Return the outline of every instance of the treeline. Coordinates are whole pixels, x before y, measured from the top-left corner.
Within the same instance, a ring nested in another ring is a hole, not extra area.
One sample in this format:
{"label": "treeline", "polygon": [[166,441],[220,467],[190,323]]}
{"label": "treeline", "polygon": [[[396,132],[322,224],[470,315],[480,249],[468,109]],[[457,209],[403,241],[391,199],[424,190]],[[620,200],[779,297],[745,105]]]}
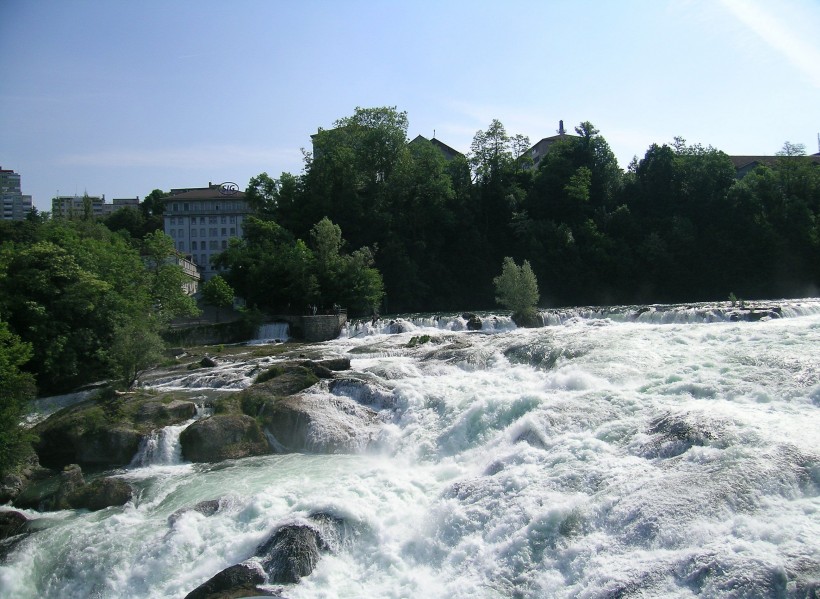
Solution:
{"label": "treeline", "polygon": [[[420,140],[407,143],[407,115],[392,108],[360,109],[314,136],[313,153],[305,153],[305,170],[297,176],[285,172],[277,181],[263,173],[251,180],[247,193],[264,222],[273,223],[298,239],[309,239],[312,226],[326,217],[341,227],[350,248],[368,247],[385,282],[384,310],[391,312],[474,309],[495,307],[493,281],[505,257],[529,261],[540,285],[542,304],[563,305],[722,300],[733,294],[744,299],[814,294],[820,281],[820,172],[798,147],[787,143],[776,166],[762,167],[738,181],[730,158],[721,151],[675,139],[671,145],[652,145],[641,160],[635,159],[624,173],[602,134],[586,121],[553,145],[535,169],[526,151],[531,145],[526,137],[508,135],[498,120],[475,135],[469,155],[448,160],[434,144]],[[294,281],[283,278],[277,282],[286,286]]]}

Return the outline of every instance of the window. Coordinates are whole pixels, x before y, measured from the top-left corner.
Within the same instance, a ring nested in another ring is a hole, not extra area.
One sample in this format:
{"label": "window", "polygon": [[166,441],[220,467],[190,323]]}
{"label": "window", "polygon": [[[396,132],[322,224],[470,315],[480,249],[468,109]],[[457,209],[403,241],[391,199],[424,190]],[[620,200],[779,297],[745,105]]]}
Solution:
{"label": "window", "polygon": [[229,222],[232,224],[236,223],[235,222],[235,216],[230,216],[229,218]]}
{"label": "window", "polygon": [[221,218],[221,224],[225,224],[226,222],[226,216],[223,215]]}
{"label": "window", "polygon": [[175,203],[172,204],[172,208],[174,212],[178,212],[179,210],[179,204],[175,202]]}
{"label": "window", "polygon": [[205,237],[206,235],[205,230],[206,232],[205,228],[201,228],[200,231],[200,235],[201,237]]}
{"label": "window", "polygon": [[191,237],[197,237],[197,229],[193,228],[192,230],[191,228]]}
{"label": "window", "polygon": [[226,240],[222,240],[221,243],[221,247],[222,249],[226,249],[227,247],[227,242]]}
{"label": "window", "polygon": [[217,236],[217,228],[213,227],[215,228],[209,228],[209,236],[213,237]]}
{"label": "window", "polygon": [[216,240],[211,240],[209,243],[209,249],[213,250],[218,249],[218,241]]}
{"label": "window", "polygon": [[199,224],[205,224],[205,217],[200,217],[199,220]]}
{"label": "window", "polygon": [[184,233],[185,233],[184,229],[180,228],[179,230],[178,228],[178,236],[181,238],[185,236]]}
{"label": "window", "polygon": [[183,206],[183,211],[189,211],[189,205],[188,203],[184,203]]}
{"label": "window", "polygon": [[170,223],[171,225],[175,225],[176,223],[176,217],[173,217],[173,215],[170,219]]}
{"label": "window", "polygon": [[194,251],[198,249],[197,246],[197,241],[192,241],[191,243],[191,247],[192,251]]}
{"label": "window", "polygon": [[226,236],[227,234],[227,228],[223,227],[221,229],[221,236]]}
{"label": "window", "polygon": [[230,235],[232,236],[236,236],[236,231],[235,227],[231,227],[230,230]]}
{"label": "window", "polygon": [[216,224],[217,222],[217,217],[215,216],[210,216],[209,219],[209,224]]}

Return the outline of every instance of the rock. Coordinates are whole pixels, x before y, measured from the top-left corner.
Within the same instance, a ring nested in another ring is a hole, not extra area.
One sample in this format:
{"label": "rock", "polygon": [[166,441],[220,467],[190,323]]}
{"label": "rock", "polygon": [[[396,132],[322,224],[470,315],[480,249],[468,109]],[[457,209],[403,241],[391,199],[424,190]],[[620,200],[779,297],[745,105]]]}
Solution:
{"label": "rock", "polygon": [[60,481],[58,490],[53,499],[52,509],[66,509],[71,507],[70,498],[82,488],[86,485],[80,465],[75,464],[69,464],[60,474]]}
{"label": "rock", "polygon": [[194,462],[213,462],[267,454],[271,452],[264,434],[255,419],[247,415],[227,414],[220,414],[195,422],[181,433],[180,440],[184,459]]}
{"label": "rock", "polygon": [[212,368],[218,366],[218,362],[214,359],[209,356],[205,356],[199,361],[200,366],[208,368]]}
{"label": "rock", "polygon": [[68,504],[75,509],[87,509],[91,511],[96,511],[110,507],[124,505],[133,498],[134,491],[127,482],[119,478],[107,477],[95,480],[77,490],[72,494],[68,496]]}
{"label": "rock", "polygon": [[256,555],[262,557],[262,567],[268,575],[270,583],[295,583],[312,572],[320,556],[320,550],[328,549],[315,528],[305,525],[287,525],[279,529],[265,542],[257,548]]}
{"label": "rock", "polygon": [[191,511],[195,511],[200,513],[207,517],[211,516],[219,511],[220,507],[220,500],[216,499],[214,500],[206,500],[198,503],[192,507],[188,507],[182,508],[176,511],[168,517],[168,522],[169,526],[173,526],[176,521],[184,514]]}
{"label": "rock", "polygon": [[483,325],[481,320],[476,314],[472,313],[465,313],[461,316],[466,322],[466,326],[468,330],[481,330]]}
{"label": "rock", "polygon": [[21,513],[16,511],[0,511],[0,563],[4,562],[11,551],[30,534],[28,527],[29,519]]}
{"label": "rock", "polygon": [[29,520],[25,515],[17,511],[11,510],[7,511],[0,511],[0,540],[4,540],[24,533],[26,532],[26,526]]}
{"label": "rock", "polygon": [[344,357],[338,357],[340,358],[335,358],[320,360],[316,363],[332,371],[343,371],[351,369],[351,363],[350,358]]}
{"label": "rock", "polygon": [[363,449],[375,436],[381,424],[375,411],[346,397],[309,395],[297,395],[266,401],[261,417],[266,428],[281,446],[278,451],[305,451],[317,453],[340,453]]}
{"label": "rock", "polygon": [[84,465],[112,466],[129,464],[138,450],[143,436],[136,430],[124,428],[112,428],[108,429],[101,429],[81,436],[76,443],[76,461]]}
{"label": "rock", "polygon": [[142,404],[134,415],[134,421],[140,423],[150,422],[155,427],[166,426],[184,421],[193,418],[196,414],[196,404],[189,401],[173,400],[167,404],[160,401],[149,401]]}
{"label": "rock", "polygon": [[258,564],[247,562],[234,565],[223,570],[188,594],[184,599],[228,599],[237,597],[260,596],[276,596],[269,592],[256,587],[267,582],[264,572]]}

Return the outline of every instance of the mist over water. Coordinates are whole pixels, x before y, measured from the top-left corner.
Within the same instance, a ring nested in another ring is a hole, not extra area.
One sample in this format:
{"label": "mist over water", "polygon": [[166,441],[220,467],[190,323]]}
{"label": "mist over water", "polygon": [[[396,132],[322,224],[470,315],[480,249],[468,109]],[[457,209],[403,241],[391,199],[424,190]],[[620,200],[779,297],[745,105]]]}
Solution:
{"label": "mist over water", "polygon": [[[636,597],[813,597],[820,585],[820,300],[803,300],[736,307],[719,305],[595,308],[542,313],[545,328],[517,329],[505,315],[481,315],[485,329],[469,332],[461,316],[396,318],[353,323],[338,340],[318,345],[325,354],[351,356],[352,370],[310,389],[311,397],[365,404],[378,412],[380,426],[360,429],[352,455],[277,455],[205,465],[182,464],[174,446],[180,430],[162,430],[131,467],[118,473],[140,490],[134,503],[97,512],[25,513],[47,528],[21,543],[0,567],[0,595],[14,597],[182,597],[222,569],[246,559],[278,525],[301,522],[318,511],[344,518],[354,532],[321,558],[313,574],[282,590],[285,597],[595,598]],[[255,365],[245,364],[156,382],[166,388],[238,390],[249,385]],[[220,507],[210,516],[186,508],[216,498]]]}

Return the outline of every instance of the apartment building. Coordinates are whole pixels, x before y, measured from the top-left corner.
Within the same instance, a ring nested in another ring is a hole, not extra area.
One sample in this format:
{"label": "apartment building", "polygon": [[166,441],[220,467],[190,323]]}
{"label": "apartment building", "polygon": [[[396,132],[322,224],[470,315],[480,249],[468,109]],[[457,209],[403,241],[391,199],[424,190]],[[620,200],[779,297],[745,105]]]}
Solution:
{"label": "apartment building", "polygon": [[24,220],[32,209],[32,197],[29,195],[23,195],[21,191],[21,176],[13,170],[0,168],[0,203],[2,206],[2,220]]}

